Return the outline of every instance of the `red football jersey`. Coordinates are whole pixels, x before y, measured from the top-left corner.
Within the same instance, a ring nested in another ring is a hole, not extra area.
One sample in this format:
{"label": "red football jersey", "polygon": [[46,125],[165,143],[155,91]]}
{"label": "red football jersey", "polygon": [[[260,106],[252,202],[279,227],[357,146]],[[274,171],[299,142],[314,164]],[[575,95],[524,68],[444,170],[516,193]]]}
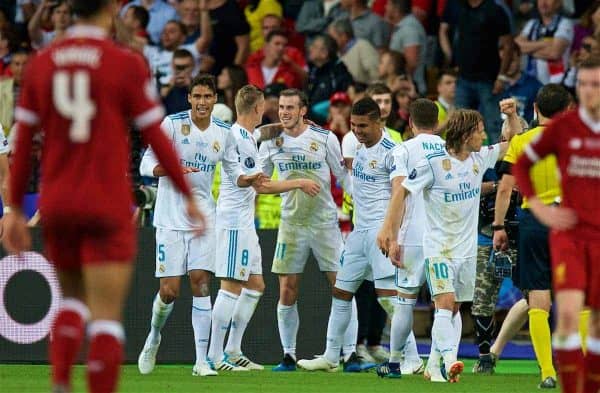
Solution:
{"label": "red football jersey", "polygon": [[538,139],[532,142],[526,149],[513,171],[519,183],[522,192],[527,198],[535,194],[529,176],[529,168],[538,160],[550,154],[554,154],[557,158],[561,177],[561,186],[563,194],[561,205],[572,209],[576,212],[578,219],[578,225],[574,230],[578,236],[585,238],[600,239],[600,122],[594,122],[581,107],[579,110],[570,111],[560,116],[551,122]]}
{"label": "red football jersey", "polygon": [[146,141],[161,150],[161,162],[185,194],[189,192],[173,150],[159,128],[164,112],[157,99],[148,68],[142,57],[117,45],[105,37],[104,30],[89,26],[78,26],[71,29],[67,37],[39,52],[27,67],[19,103],[14,114],[19,124],[16,150],[11,179],[11,198],[15,206],[20,206],[30,169],[29,154],[33,134],[39,130],[44,133],[41,167],[40,206],[42,216],[49,214],[54,218],[70,217],[102,227],[131,218],[132,200],[131,184],[128,178],[130,149],[128,141],[128,127],[130,119],[134,121]]}

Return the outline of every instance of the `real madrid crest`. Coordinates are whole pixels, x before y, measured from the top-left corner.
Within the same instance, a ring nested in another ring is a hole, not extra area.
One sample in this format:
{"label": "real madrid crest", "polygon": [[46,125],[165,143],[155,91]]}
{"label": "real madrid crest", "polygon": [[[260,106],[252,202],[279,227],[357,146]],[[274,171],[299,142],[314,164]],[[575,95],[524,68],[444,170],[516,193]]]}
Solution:
{"label": "real madrid crest", "polygon": [[476,175],[478,175],[479,171],[479,169],[476,163],[475,165],[474,163],[473,168],[473,173]]}
{"label": "real madrid crest", "polygon": [[369,166],[371,169],[375,169],[377,165],[377,161],[375,160],[373,160],[369,162]]}
{"label": "real madrid crest", "polygon": [[444,159],[442,162],[442,168],[447,171],[450,171],[451,169],[451,163],[450,159]]}
{"label": "real madrid crest", "polygon": [[284,141],[283,138],[284,137],[276,137],[275,139],[275,143],[276,147],[280,147],[282,146]]}
{"label": "real madrid crest", "polygon": [[187,136],[190,134],[191,129],[189,124],[182,124],[181,127],[180,132],[181,130],[182,135]]}
{"label": "real madrid crest", "polygon": [[318,150],[318,144],[315,142],[311,142],[310,146],[310,150],[314,152],[317,152]]}
{"label": "real madrid crest", "polygon": [[218,153],[220,150],[220,145],[218,141],[215,141],[212,146],[213,151],[216,153]]}

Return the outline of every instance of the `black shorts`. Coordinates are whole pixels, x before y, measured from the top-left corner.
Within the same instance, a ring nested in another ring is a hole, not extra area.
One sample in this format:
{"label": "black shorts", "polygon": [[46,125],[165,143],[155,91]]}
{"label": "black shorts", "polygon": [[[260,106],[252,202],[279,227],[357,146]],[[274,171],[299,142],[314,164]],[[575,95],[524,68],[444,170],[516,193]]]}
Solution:
{"label": "black shorts", "polygon": [[549,231],[547,227],[540,223],[528,209],[523,209],[519,224],[519,237],[518,244],[519,288],[523,290],[547,290],[551,289],[551,264],[548,240]]}

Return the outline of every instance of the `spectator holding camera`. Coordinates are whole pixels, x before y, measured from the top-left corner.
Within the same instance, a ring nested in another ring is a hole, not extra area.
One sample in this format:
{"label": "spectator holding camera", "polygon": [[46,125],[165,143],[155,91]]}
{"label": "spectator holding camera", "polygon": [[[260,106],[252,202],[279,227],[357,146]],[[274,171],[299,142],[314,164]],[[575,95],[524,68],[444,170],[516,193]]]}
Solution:
{"label": "spectator holding camera", "polygon": [[189,87],[191,83],[195,63],[193,55],[187,49],[176,49],[173,53],[173,57],[171,62],[172,74],[171,81],[160,89],[160,93],[165,110],[167,115],[187,110],[190,107],[187,99]]}
{"label": "spectator holding camera", "polygon": [[[541,224],[530,211],[528,200],[524,198],[519,223],[518,257],[519,271],[519,286],[524,291],[529,307],[529,327],[532,342],[541,371],[541,379],[540,388],[556,388],[556,372],[552,363],[551,335],[548,319],[551,306],[551,279],[550,258],[548,242],[548,228]],[[570,95],[562,86],[555,84],[548,84],[539,91],[533,106],[539,122],[537,127],[514,137],[510,142],[509,148],[504,158],[499,172],[501,177],[496,198],[494,220],[492,227],[494,250],[508,250],[508,238],[505,228],[505,220],[513,188],[517,185],[511,171],[512,167],[531,141],[543,132],[545,126],[557,115],[567,109],[571,101]],[[534,185],[538,198],[546,205],[558,204],[561,194],[555,156],[549,156],[534,166],[532,176],[535,180]],[[508,116],[509,120],[514,119],[515,124],[519,124],[516,103],[513,99],[500,102],[501,111]]]}

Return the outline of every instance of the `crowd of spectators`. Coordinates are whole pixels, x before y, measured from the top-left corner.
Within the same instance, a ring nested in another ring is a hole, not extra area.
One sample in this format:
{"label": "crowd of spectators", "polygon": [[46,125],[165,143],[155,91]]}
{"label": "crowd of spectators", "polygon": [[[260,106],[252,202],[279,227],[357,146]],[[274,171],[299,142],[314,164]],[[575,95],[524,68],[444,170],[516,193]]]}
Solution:
{"label": "crowd of spectators", "polygon": [[[234,122],[233,98],[240,87],[247,83],[255,84],[267,93],[265,123],[277,122],[277,95],[286,87],[304,88],[310,99],[310,120],[332,129],[341,142],[349,130],[349,108],[354,101],[364,96],[367,86],[379,83],[391,90],[389,115],[385,119],[388,132],[398,132],[399,138],[410,138],[408,107],[415,98],[424,96],[435,100],[440,110],[441,123],[454,108],[474,108],[483,114],[489,142],[499,141],[502,122],[498,101],[511,96],[518,101],[519,115],[529,123],[533,121],[533,100],[540,87],[550,82],[561,84],[573,92],[578,63],[600,50],[600,0],[480,0],[305,0],[135,0],[123,1],[115,34],[116,40],[145,56],[168,114],[187,109],[187,89],[193,76],[202,70],[217,75],[220,94],[218,112]],[[0,121],[7,136],[14,122],[13,111],[19,95],[24,66],[32,53],[63,37],[68,28],[76,19],[65,0],[13,0],[0,4]]]}

